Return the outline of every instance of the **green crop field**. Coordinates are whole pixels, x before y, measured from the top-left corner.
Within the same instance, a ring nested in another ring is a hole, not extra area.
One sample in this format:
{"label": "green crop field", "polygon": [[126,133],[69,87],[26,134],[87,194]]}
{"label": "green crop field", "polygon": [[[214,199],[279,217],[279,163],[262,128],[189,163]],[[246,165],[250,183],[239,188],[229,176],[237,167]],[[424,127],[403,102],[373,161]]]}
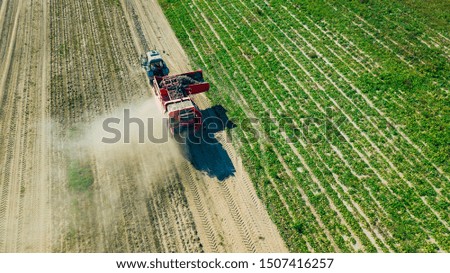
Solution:
{"label": "green crop field", "polygon": [[259,195],[289,248],[292,252],[450,252],[450,115],[449,80],[450,70],[449,5],[435,3],[436,9],[427,8],[427,1],[383,1],[379,0],[351,1],[231,0],[227,1],[161,0],[160,4],[195,68],[204,68],[206,79],[212,83],[211,100],[226,109],[229,117],[237,126],[230,130],[234,145],[238,148]]}

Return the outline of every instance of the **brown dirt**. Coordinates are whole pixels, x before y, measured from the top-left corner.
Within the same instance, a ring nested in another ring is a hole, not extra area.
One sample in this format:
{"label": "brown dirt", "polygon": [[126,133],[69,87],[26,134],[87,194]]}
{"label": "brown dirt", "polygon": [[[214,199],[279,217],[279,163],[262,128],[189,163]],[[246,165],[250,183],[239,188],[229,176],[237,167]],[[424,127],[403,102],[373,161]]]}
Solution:
{"label": "brown dirt", "polygon": [[[173,74],[191,70],[188,60],[156,1],[120,1],[120,6],[113,1],[43,0],[33,2],[5,0],[0,3],[0,252],[287,252],[285,246],[259,199],[237,153],[231,144],[225,142],[225,132],[215,134],[216,145],[198,145],[193,159],[183,155],[185,149],[172,141],[159,145],[154,143],[101,145],[102,130],[101,123],[107,117],[121,117],[126,107],[134,117],[159,119],[160,115],[144,74],[139,67],[138,55],[151,47],[161,51]],[[93,183],[87,190],[77,191],[69,187],[70,165],[79,164],[92,173]],[[223,165],[233,171],[222,182],[205,170]],[[195,98],[202,109],[209,109],[211,105],[208,99],[201,95]]]}

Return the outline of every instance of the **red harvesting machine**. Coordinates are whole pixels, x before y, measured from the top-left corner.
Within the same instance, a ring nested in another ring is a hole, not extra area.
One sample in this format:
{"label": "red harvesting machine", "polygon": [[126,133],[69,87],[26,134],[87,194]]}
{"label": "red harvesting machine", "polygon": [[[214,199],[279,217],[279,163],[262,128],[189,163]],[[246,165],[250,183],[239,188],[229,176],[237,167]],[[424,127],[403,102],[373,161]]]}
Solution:
{"label": "red harvesting machine", "polygon": [[168,125],[172,135],[196,132],[202,128],[202,116],[198,107],[192,99],[191,95],[197,94],[208,91],[210,87],[209,83],[204,82],[203,75],[201,70],[196,70],[198,71],[189,72],[176,75],[156,76],[153,81],[153,89],[156,95],[159,99],[168,118]]}

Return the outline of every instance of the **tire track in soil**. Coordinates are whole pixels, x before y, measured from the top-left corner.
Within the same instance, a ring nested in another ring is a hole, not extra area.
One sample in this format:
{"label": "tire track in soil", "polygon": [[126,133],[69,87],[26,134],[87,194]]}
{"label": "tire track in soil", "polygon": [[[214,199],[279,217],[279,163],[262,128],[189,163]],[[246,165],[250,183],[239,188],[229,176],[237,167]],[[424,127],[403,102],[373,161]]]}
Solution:
{"label": "tire track in soil", "polygon": [[45,1],[36,1],[27,6],[21,1],[4,1],[2,5],[2,40],[1,44],[10,44],[4,51],[7,55],[0,68],[3,72],[0,90],[2,95],[0,127],[1,136],[0,151],[3,156],[0,159],[1,172],[0,181],[1,194],[0,207],[0,252],[22,252],[45,251],[50,241],[49,232],[50,228],[48,198],[49,183],[47,178],[46,153],[45,130],[41,118],[45,116],[46,104],[47,76],[45,72],[49,61],[46,51],[47,7]]}
{"label": "tire track in soil", "polygon": [[[21,2],[9,1],[5,1],[1,7],[0,14],[2,19],[0,19],[2,24],[0,40],[0,48],[2,56],[1,60],[2,76],[0,79],[0,99],[1,97],[0,111],[5,108],[6,99],[8,94],[6,92],[6,81],[10,75],[11,63],[11,59],[15,48],[17,32],[18,21],[20,12],[19,6]],[[9,27],[4,35],[5,29],[8,25]],[[8,9],[8,13],[4,14]]]}

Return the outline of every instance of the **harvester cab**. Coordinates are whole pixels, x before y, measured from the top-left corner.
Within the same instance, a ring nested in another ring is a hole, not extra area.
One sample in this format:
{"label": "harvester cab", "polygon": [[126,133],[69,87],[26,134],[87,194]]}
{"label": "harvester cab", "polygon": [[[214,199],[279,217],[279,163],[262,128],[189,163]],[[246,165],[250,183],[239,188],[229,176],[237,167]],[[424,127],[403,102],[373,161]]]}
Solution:
{"label": "harvester cab", "polygon": [[167,66],[163,60],[159,52],[155,50],[150,50],[145,54],[141,56],[141,65],[145,70],[151,84],[155,76],[161,76],[159,77],[165,76],[169,74],[169,70]]}

